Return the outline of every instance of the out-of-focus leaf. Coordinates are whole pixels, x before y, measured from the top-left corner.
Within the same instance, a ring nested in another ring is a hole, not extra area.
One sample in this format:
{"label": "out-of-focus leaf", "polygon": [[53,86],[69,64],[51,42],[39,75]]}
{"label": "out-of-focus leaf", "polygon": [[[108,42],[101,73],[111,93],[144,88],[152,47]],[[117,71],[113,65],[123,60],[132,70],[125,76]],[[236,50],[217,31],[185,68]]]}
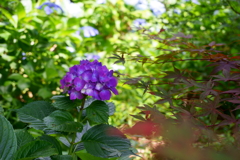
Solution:
{"label": "out-of-focus leaf", "polygon": [[19,3],[18,4],[16,8],[16,13],[18,17],[18,20],[20,20],[26,16],[25,8],[24,7],[21,2]]}
{"label": "out-of-focus leaf", "polygon": [[14,19],[10,13],[6,10],[2,8],[0,8],[0,10],[9,20],[12,25],[16,28],[17,28],[17,21],[15,20]]}

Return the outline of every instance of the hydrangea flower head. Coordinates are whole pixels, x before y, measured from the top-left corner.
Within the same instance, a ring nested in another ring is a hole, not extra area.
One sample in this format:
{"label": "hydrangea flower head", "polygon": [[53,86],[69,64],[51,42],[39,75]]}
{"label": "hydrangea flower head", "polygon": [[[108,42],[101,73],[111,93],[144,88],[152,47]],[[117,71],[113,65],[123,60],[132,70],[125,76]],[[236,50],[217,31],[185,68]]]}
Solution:
{"label": "hydrangea flower head", "polygon": [[137,19],[133,21],[134,26],[139,27],[140,26],[144,26],[146,24],[146,20],[144,19]]}
{"label": "hydrangea flower head", "polygon": [[99,60],[100,58],[100,56],[96,54],[91,53],[88,53],[84,54],[87,60]]}
{"label": "hydrangea flower head", "polygon": [[107,67],[102,65],[102,63],[95,60],[91,62],[87,60],[82,60],[79,65],[76,65],[70,68],[69,72],[67,72],[65,76],[60,80],[61,86],[60,88],[64,89],[64,92],[68,92],[69,95],[71,100],[84,98],[85,95],[91,96],[96,99],[99,100],[109,100],[111,97],[111,92],[112,92],[117,95],[119,93],[116,89],[117,84],[117,80],[113,75],[113,71],[111,70],[109,71]]}
{"label": "hydrangea flower head", "polygon": [[90,26],[83,26],[85,27],[81,27],[79,31],[78,29],[77,34],[80,34],[80,30],[82,30],[83,32],[84,37],[88,37],[87,38],[95,36],[99,34],[99,31],[96,29]]}
{"label": "hydrangea flower head", "polygon": [[61,10],[59,11],[63,12],[62,8],[58,5],[54,3],[48,2],[46,2],[44,3],[38,7],[36,8],[39,9],[45,8],[44,9],[45,13],[48,15],[54,12],[54,10]]}
{"label": "hydrangea flower head", "polygon": [[155,16],[158,16],[164,13],[165,11],[166,13],[166,9],[164,5],[164,4],[156,0],[152,0],[151,2],[150,0],[150,8]]}
{"label": "hydrangea flower head", "polygon": [[139,0],[137,5],[135,7],[136,9],[141,10],[145,10],[149,8],[148,3],[148,1],[146,0]]}
{"label": "hydrangea flower head", "polygon": [[99,4],[105,4],[106,2],[106,0],[96,0],[96,3]]}

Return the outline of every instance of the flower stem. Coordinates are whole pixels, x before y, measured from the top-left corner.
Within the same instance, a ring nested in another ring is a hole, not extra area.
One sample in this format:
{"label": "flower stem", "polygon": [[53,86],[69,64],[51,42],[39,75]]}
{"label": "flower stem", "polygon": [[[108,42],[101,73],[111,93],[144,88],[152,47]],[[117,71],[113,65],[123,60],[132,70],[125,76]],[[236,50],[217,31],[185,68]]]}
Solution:
{"label": "flower stem", "polygon": [[[72,141],[71,141],[69,150],[68,155],[73,155],[71,156],[75,157],[73,153],[74,149],[73,151],[75,145],[76,145],[75,141],[76,137],[76,133],[73,133],[73,136]],[[82,101],[81,107],[78,115],[77,122],[80,122],[81,120],[82,113],[84,108],[85,101],[87,96],[84,96],[83,100]]]}

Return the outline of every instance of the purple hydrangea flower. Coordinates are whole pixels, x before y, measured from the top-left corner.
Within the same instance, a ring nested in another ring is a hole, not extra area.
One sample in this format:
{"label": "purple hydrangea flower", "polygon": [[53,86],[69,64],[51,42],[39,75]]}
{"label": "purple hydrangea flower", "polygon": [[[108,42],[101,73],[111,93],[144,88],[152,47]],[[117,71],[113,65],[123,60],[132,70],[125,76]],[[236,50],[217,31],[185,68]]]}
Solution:
{"label": "purple hydrangea flower", "polygon": [[39,9],[45,8],[44,9],[45,13],[48,15],[52,13],[53,13],[54,10],[60,10],[63,14],[63,12],[62,8],[58,5],[54,3],[48,2],[46,2],[44,3],[38,7],[36,8]]}
{"label": "purple hydrangea flower", "polygon": [[133,21],[134,26],[139,27],[140,26],[144,26],[146,24],[146,20],[144,19],[137,19]]}
{"label": "purple hydrangea flower", "polygon": [[108,100],[111,98],[112,92],[117,95],[119,93],[118,92],[116,88],[117,84],[117,79],[113,76],[113,72],[111,69],[110,72],[106,66],[102,66],[102,63],[95,60],[91,62],[87,60],[82,60],[79,65],[75,65],[71,67],[69,72],[60,80],[61,86],[60,88],[64,89],[64,92],[68,92],[69,95],[71,100],[77,99],[81,99],[86,95],[91,96],[96,99],[99,100]]}
{"label": "purple hydrangea flower", "polygon": [[157,16],[163,14],[166,10],[166,9],[163,3],[160,2],[156,0],[152,0],[151,2],[150,0],[150,8],[155,16]]}
{"label": "purple hydrangea flower", "polygon": [[148,5],[148,1],[146,0],[139,0],[135,7],[136,9],[141,10],[145,10],[149,8]]}
{"label": "purple hydrangea flower", "polygon": [[95,36],[99,34],[98,30],[90,26],[83,26],[85,27],[81,27],[80,30],[77,31],[77,34],[80,34],[81,29],[83,32],[84,37],[88,37],[87,38]]}
{"label": "purple hydrangea flower", "polygon": [[22,52],[22,60],[25,60],[26,58],[26,53],[24,52]]}
{"label": "purple hydrangea flower", "polygon": [[105,4],[106,2],[106,0],[96,0],[96,3],[99,4]]}
{"label": "purple hydrangea flower", "polygon": [[91,53],[88,53],[84,54],[87,60],[99,60],[100,58],[100,56],[96,54]]}

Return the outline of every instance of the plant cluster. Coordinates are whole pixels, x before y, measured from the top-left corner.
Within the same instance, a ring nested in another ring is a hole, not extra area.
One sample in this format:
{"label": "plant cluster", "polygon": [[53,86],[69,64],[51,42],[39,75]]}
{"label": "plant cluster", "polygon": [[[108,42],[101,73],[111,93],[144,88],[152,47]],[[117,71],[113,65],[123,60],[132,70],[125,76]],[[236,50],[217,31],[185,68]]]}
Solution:
{"label": "plant cluster", "polygon": [[[131,146],[130,142],[123,133],[122,133],[116,128],[108,124],[108,117],[113,114],[115,110],[114,104],[109,102],[104,102],[102,97],[106,97],[101,92],[105,89],[102,82],[108,82],[116,87],[117,83],[115,79],[105,66],[102,66],[101,62],[95,61],[91,62],[87,60],[83,60],[80,65],[76,65],[70,68],[70,72],[64,78],[64,86],[67,91],[70,91],[70,96],[59,95],[51,97],[52,103],[45,101],[35,101],[27,104],[21,108],[16,110],[20,121],[29,124],[23,129],[14,130],[10,122],[0,114],[0,121],[2,130],[0,136],[0,159],[9,160],[18,160],[42,158],[52,160],[75,160],[79,159],[84,160],[95,159],[93,160],[109,159],[114,160],[129,159],[129,155],[135,155],[134,150]],[[82,89],[90,84],[100,90],[100,93],[101,100],[94,99],[96,95],[89,92],[82,92]],[[91,76],[89,79],[88,69],[96,69],[97,66],[101,71],[101,75]],[[78,74],[69,76],[75,76],[74,80],[70,78],[74,85],[68,83],[69,74]],[[85,76],[80,76],[86,72],[88,79],[87,84]],[[97,84],[92,84],[92,80],[99,83]],[[94,98],[89,98],[90,94]],[[34,133],[38,135],[34,138]],[[109,81],[114,81],[114,83],[110,83]],[[100,89],[98,84],[102,85]],[[81,89],[77,88],[82,85]],[[80,94],[82,96],[75,96]]]}
{"label": "plant cluster", "polygon": [[[127,78],[125,83],[143,89],[143,94],[149,94],[155,97],[159,97],[157,101],[153,104],[145,104],[139,107],[140,111],[139,115],[132,115],[138,120],[132,128],[128,128],[123,131],[127,134],[139,137],[140,135],[153,141],[163,142],[151,149],[155,159],[162,159],[170,160],[174,159],[191,160],[213,160],[238,159],[239,155],[240,133],[240,101],[239,97],[240,91],[239,87],[240,77],[240,57],[237,55],[231,55],[219,50],[225,44],[213,42],[202,46],[196,46],[190,41],[193,35],[186,35],[182,33],[178,33],[171,36],[166,33],[162,28],[158,34],[151,34],[148,29],[142,28],[138,31],[148,38],[159,43],[159,49],[164,50],[166,53],[153,58],[139,55],[135,56],[126,53],[121,61],[133,61],[137,63],[141,63],[144,67],[154,67],[159,68],[171,62],[173,66],[170,71],[159,71],[152,75],[145,74],[134,78]],[[192,62],[201,64],[200,68],[186,68],[178,69],[181,63],[187,64]],[[168,113],[161,108],[169,108]],[[202,68],[207,71],[202,73]],[[188,57],[183,58],[183,54]],[[158,140],[161,136],[161,141]]]}

